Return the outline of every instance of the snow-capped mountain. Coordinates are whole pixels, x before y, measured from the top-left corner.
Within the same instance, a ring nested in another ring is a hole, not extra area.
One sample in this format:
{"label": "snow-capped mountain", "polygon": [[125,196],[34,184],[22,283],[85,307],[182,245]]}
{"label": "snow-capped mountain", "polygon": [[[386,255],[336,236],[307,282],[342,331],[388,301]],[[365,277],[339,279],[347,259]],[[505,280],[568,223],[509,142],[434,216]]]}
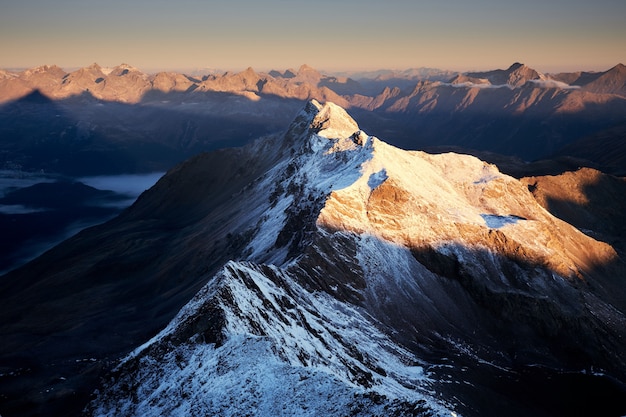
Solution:
{"label": "snow-capped mountain", "polygon": [[[507,69],[444,77],[445,72],[436,77],[429,72],[411,71],[370,80],[356,80],[322,73],[306,65],[295,70],[260,72],[250,68],[240,72],[215,73],[199,76],[171,73],[146,74],[127,64],[108,69],[95,64],[69,72],[55,66],[42,66],[17,73],[6,71],[0,72],[0,140],[5,161],[23,166],[26,170],[69,173],[84,175],[167,169],[194,154],[224,146],[239,146],[259,136],[282,129],[290,122],[290,118],[307,100],[330,101],[350,110],[368,130],[389,134],[387,141],[405,149],[424,149],[436,146],[457,146],[473,151],[488,151],[529,160],[551,157],[572,142],[599,134],[620,142],[621,136],[612,130],[626,123],[625,70],[621,64],[605,72],[546,75],[517,62]],[[619,172],[624,164],[622,156],[610,170]],[[48,98],[35,104],[30,96]],[[602,164],[605,158],[593,156],[596,164]]]}
{"label": "snow-capped mountain", "polygon": [[[104,381],[85,413],[92,415],[501,415],[561,415],[575,409],[592,410],[595,404],[582,398],[569,398],[565,387],[577,385],[593,395],[600,385],[610,393],[623,393],[626,370],[623,342],[626,335],[626,295],[623,288],[623,263],[615,249],[551,215],[535,201],[527,184],[500,173],[496,167],[464,154],[433,155],[399,150],[360,130],[356,122],[339,106],[310,101],[283,136],[265,138],[237,152],[239,170],[232,173],[225,165],[208,167],[206,157],[197,157],[169,173],[119,220],[141,222],[168,216],[198,219],[192,224],[182,223],[159,264],[190,262],[189,268],[168,271],[182,280],[207,283],[160,333],[125,357]],[[624,412],[624,402],[616,397],[604,402],[614,412]],[[217,196],[215,202],[187,195],[203,189]],[[250,181],[236,185],[247,169],[256,173]],[[546,394],[540,381],[548,378],[554,390]],[[191,177],[195,183],[212,182],[199,188],[180,180]],[[140,253],[130,247],[129,257]],[[177,203],[175,216],[169,210]]]}
{"label": "snow-capped mountain", "polygon": [[473,72],[456,75],[450,82],[454,84],[461,84],[466,83],[476,85],[501,86],[507,86],[511,88],[520,87],[530,81],[538,81],[547,79],[544,75],[525,65],[520,63],[515,63],[505,70],[500,69],[486,72]]}

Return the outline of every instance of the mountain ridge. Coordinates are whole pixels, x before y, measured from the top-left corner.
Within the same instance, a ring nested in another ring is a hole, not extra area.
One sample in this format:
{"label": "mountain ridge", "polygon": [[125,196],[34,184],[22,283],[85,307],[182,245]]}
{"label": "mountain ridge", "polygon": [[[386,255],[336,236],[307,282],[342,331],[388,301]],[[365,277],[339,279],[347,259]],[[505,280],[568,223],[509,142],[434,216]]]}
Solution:
{"label": "mountain ridge", "polygon": [[[496,167],[467,155],[435,155],[399,150],[365,133],[345,110],[333,104],[309,101],[284,133],[263,138],[246,147],[200,155],[174,168],[118,218],[82,233],[28,265],[4,277],[2,284],[3,305],[12,307],[10,320],[3,314],[3,332],[12,347],[20,347],[19,325],[38,323],[37,315],[68,305],[75,310],[46,314],[50,337],[39,346],[54,346],[60,335],[73,344],[62,353],[69,360],[94,354],[95,366],[106,367],[105,358],[122,356],[154,335],[159,334],[125,358],[104,383],[87,411],[102,415],[188,412],[237,414],[243,410],[228,407],[210,387],[226,387],[228,398],[241,398],[247,410],[278,410],[295,396],[290,410],[314,410],[342,415],[358,409],[362,415],[375,415],[387,410],[398,413],[484,415],[544,413],[551,407],[528,399],[543,395],[531,385],[527,394],[506,386],[546,375],[573,373],[591,385],[592,377],[580,372],[592,367],[617,381],[608,392],[618,392],[626,377],[626,358],[620,357],[620,342],[626,334],[623,289],[613,277],[623,269],[622,253],[550,215],[534,198],[526,184],[500,173]],[[112,327],[120,337],[94,349],[91,337]],[[45,302],[35,311],[29,311],[24,299],[50,298],[51,287],[62,304]],[[58,379],[56,368],[43,366],[43,387]],[[341,393],[337,404],[324,397],[315,404],[313,394],[332,391]],[[594,409],[582,396],[572,401],[570,409]],[[188,401],[187,393],[209,393],[214,400]],[[93,387],[78,375],[61,385]],[[275,389],[283,379],[295,382],[295,388]],[[139,402],[126,401],[130,381]],[[268,392],[260,383],[262,374],[273,380]],[[557,408],[564,397],[541,398]],[[253,352],[259,360],[255,366],[243,359]],[[252,381],[248,387],[236,381],[244,374]],[[618,401],[608,404],[617,411],[624,405]],[[78,305],[70,301],[79,294],[83,301]],[[14,352],[3,351],[3,360]]]}
{"label": "mountain ridge", "polygon": [[[88,90],[98,94],[98,98],[109,100],[121,100],[129,102],[137,102],[141,100],[141,93],[154,88],[154,78],[173,72],[160,72],[148,75],[127,64],[121,64],[116,67],[104,69],[95,63],[89,66],[67,73],[59,67],[46,65],[26,70],[20,73],[3,71],[5,82],[20,82],[25,88],[40,89],[44,93],[56,98],[64,98]],[[512,88],[519,88],[531,81],[540,81],[545,82],[552,80],[562,83],[562,87],[578,86],[596,94],[613,94],[624,95],[623,86],[626,73],[621,63],[604,72],[594,73],[568,73],[544,75],[521,63],[515,63],[505,70],[501,69],[483,72],[470,72],[456,75],[446,81],[454,85],[484,86],[489,85],[495,86],[506,85]],[[358,82],[348,77],[344,78],[325,75],[304,63],[297,71],[287,69],[284,73],[274,70],[267,73],[257,72],[250,67],[243,71],[234,73],[212,74],[205,76],[204,82],[195,82],[191,76],[186,77],[199,88],[203,85],[205,90],[214,88],[218,91],[238,91],[245,90],[261,92],[263,87],[255,84],[259,81],[276,85],[272,91],[277,92],[276,87],[307,83],[312,88],[319,88],[323,85],[340,88],[342,84],[353,83],[353,92],[341,91],[342,95],[358,94],[360,87]],[[108,93],[106,88],[97,85],[108,79],[115,80],[132,73],[140,76],[128,79],[125,85],[130,91],[128,97]],[[414,82],[428,80],[430,72],[406,71],[400,75]],[[36,77],[44,75],[57,80],[54,85],[37,83]],[[16,92],[7,92],[6,88],[0,89],[2,100],[19,97]],[[593,79],[581,84],[577,82],[585,77],[575,74],[593,74]],[[227,79],[239,79],[238,83],[229,85]],[[299,95],[298,98],[316,98]],[[375,80],[384,81],[380,76]],[[399,77],[394,74],[387,77]],[[63,85],[57,88],[61,80]]]}
{"label": "mountain ridge", "polygon": [[[288,116],[310,99],[333,102],[356,113],[371,131],[393,132],[394,144],[407,149],[419,149],[431,146],[458,146],[479,151],[491,151],[531,161],[556,154],[575,141],[615,127],[626,120],[625,72],[620,65],[587,79],[584,84],[575,77],[544,75],[518,62],[507,69],[472,74],[483,78],[468,78],[471,73],[448,79],[418,72],[403,79],[357,80],[325,74],[305,65],[297,70],[258,72],[250,68],[241,72],[214,73],[199,77],[170,73],[144,74],[126,65],[105,69],[95,64],[63,75],[61,69],[50,67],[8,75],[0,80],[0,101],[4,102],[0,114],[4,127],[0,132],[7,145],[6,161],[36,170],[54,170],[55,162],[63,158],[50,156],[46,164],[34,165],[43,155],[34,155],[48,142],[59,142],[61,153],[86,152],[120,151],[121,135],[133,146],[153,148],[144,154],[157,156],[156,166],[177,153],[179,161],[190,155],[189,146],[197,146],[194,151],[211,150],[211,132],[200,128],[207,117],[220,118],[218,131],[225,136],[237,136],[231,140],[235,146],[252,138],[244,132],[233,134],[246,120],[264,126],[252,136],[274,131],[289,123]],[[50,110],[20,106],[22,99],[35,89],[64,107],[62,115],[72,116],[52,122],[56,125],[68,122],[42,141],[36,127]],[[97,142],[67,140],[79,126],[90,126],[88,136]],[[158,124],[155,120],[162,120],[164,126],[144,129],[130,112],[140,113],[139,119],[148,125]],[[14,128],[13,123],[23,117],[35,119]],[[159,111],[159,115],[148,121],[143,114]],[[124,151],[118,158],[123,159],[134,152]]]}
{"label": "mountain ridge", "polygon": [[546,79],[545,75],[542,74],[533,69],[528,67],[522,63],[516,62],[507,69],[503,70],[499,69],[485,72],[470,72],[457,76],[450,80],[451,84],[469,83],[481,85],[487,84],[496,85],[507,85],[513,88],[521,87],[529,81]]}

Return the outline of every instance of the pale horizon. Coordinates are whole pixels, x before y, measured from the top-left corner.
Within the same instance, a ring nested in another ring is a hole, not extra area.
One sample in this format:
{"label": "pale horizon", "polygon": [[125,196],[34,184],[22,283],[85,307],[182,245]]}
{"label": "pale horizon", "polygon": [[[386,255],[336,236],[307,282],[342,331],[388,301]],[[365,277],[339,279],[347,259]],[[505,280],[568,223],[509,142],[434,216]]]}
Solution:
{"label": "pale horizon", "polygon": [[162,0],[149,0],[95,2],[72,0],[26,0],[0,5],[0,69],[22,69],[54,64],[68,71],[97,63],[105,68],[127,63],[147,73],[163,71],[185,72],[210,68],[222,71],[240,71],[250,66],[258,71],[296,69],[303,64],[328,72],[395,70],[426,67],[461,72],[507,69],[513,62],[520,62],[541,72],[605,71],[620,63],[626,63],[626,24],[626,3],[602,0],[591,3],[584,1],[530,1],[512,5],[490,0],[476,2],[391,0],[382,4],[375,0],[261,1],[242,0],[226,2],[216,1],[184,0],[174,3]]}

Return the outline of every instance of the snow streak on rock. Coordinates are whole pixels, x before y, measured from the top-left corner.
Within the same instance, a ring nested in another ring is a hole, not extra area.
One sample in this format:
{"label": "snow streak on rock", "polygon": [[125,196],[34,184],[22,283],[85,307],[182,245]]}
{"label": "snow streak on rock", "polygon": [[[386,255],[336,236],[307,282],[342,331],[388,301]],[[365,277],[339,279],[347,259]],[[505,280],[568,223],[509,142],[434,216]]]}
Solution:
{"label": "snow streak on rock", "polygon": [[[363,310],[320,292],[312,293],[305,290],[288,274],[276,267],[244,263],[229,262],[219,274],[191,301],[162,333],[130,355],[118,370],[122,376],[111,381],[111,385],[92,411],[97,415],[127,415],[146,416],[202,414],[209,415],[238,415],[251,412],[256,415],[344,415],[356,410],[362,415],[383,414],[397,410],[449,415],[446,409],[434,400],[427,389],[429,380],[424,365],[412,354],[393,342],[377,328],[374,320]],[[208,315],[214,321],[220,316],[224,326],[217,330],[206,322]],[[118,397],[130,388],[135,394],[132,398]]]}

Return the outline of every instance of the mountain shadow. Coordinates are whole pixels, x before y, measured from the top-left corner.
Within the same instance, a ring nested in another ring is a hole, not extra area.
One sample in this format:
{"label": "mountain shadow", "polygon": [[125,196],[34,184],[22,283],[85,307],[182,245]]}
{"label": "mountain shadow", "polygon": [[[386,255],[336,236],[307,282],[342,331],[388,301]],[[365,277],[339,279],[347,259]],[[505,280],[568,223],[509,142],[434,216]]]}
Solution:
{"label": "mountain shadow", "polygon": [[[565,147],[575,141],[623,122],[626,114],[626,108],[623,100],[618,100],[614,106],[586,104],[584,111],[572,113],[554,113],[549,109],[530,109],[524,112],[508,112],[498,105],[469,107],[465,110],[454,110],[439,103],[435,110],[394,112],[390,111],[371,111],[355,108],[350,111],[362,122],[362,126],[365,130],[379,132],[380,137],[394,137],[392,144],[401,148],[414,150],[438,146],[454,146],[477,151],[516,157],[528,162],[540,159],[548,159],[558,153],[560,157],[570,156],[589,159],[597,164],[608,165],[606,158],[596,157]],[[607,129],[607,140],[620,142],[621,133]],[[594,147],[594,153],[612,154],[604,150],[615,148],[614,147]],[[614,169],[624,169],[621,161],[611,161],[611,165],[615,165]]]}
{"label": "mountain shadow", "polygon": [[295,100],[265,100],[261,104],[235,94],[212,92],[195,94],[192,102],[181,101],[178,93],[165,94],[151,93],[144,103],[130,104],[98,100],[88,92],[62,100],[49,99],[37,90],[28,95],[0,107],[0,141],[2,145],[0,166],[18,166],[25,170],[52,172],[76,176],[165,171],[177,163],[200,152],[226,147],[242,146],[254,138],[283,129],[303,103]]}
{"label": "mountain shadow", "polygon": [[[446,333],[455,339],[451,345],[428,343],[431,351],[421,354],[435,361],[443,359],[453,365],[451,370],[441,370],[441,382],[447,372],[455,380],[471,381],[473,383],[452,388],[437,384],[440,390],[455,395],[459,402],[468,406],[463,415],[559,416],[564,415],[592,415],[597,412],[599,401],[606,406],[606,415],[618,416],[626,412],[626,385],[623,374],[624,358],[619,352],[619,340],[625,329],[610,328],[584,302],[572,301],[571,297],[591,300],[597,296],[607,301],[623,314],[625,309],[622,279],[626,274],[626,264],[620,259],[589,271],[589,281],[583,284],[565,281],[546,284],[550,271],[541,272],[543,266],[525,260],[459,247],[454,252],[464,254],[463,258],[482,259],[483,266],[492,263],[493,273],[480,278],[462,258],[443,254],[428,248],[411,250],[415,259],[438,276],[448,278],[448,292],[457,285],[464,289],[448,302],[472,305],[464,311],[472,317],[465,321],[457,320],[453,326],[462,327]],[[597,349],[598,336],[603,339],[610,334],[609,350],[615,354],[611,360]],[[417,322],[426,318],[422,316],[418,319],[404,319],[409,326],[421,326]],[[406,310],[396,312],[400,316],[409,317],[414,311]],[[420,339],[409,342],[421,347],[428,345]],[[446,312],[455,308],[444,304],[437,307]],[[420,334],[428,334],[429,330],[418,327]],[[605,374],[596,370],[614,368]],[[544,285],[555,286],[548,291]]]}
{"label": "mountain shadow", "polygon": [[601,131],[582,138],[569,144],[557,152],[557,155],[567,155],[591,161],[601,167],[603,172],[605,172],[620,176],[626,176],[626,123],[621,123],[611,128]]}

